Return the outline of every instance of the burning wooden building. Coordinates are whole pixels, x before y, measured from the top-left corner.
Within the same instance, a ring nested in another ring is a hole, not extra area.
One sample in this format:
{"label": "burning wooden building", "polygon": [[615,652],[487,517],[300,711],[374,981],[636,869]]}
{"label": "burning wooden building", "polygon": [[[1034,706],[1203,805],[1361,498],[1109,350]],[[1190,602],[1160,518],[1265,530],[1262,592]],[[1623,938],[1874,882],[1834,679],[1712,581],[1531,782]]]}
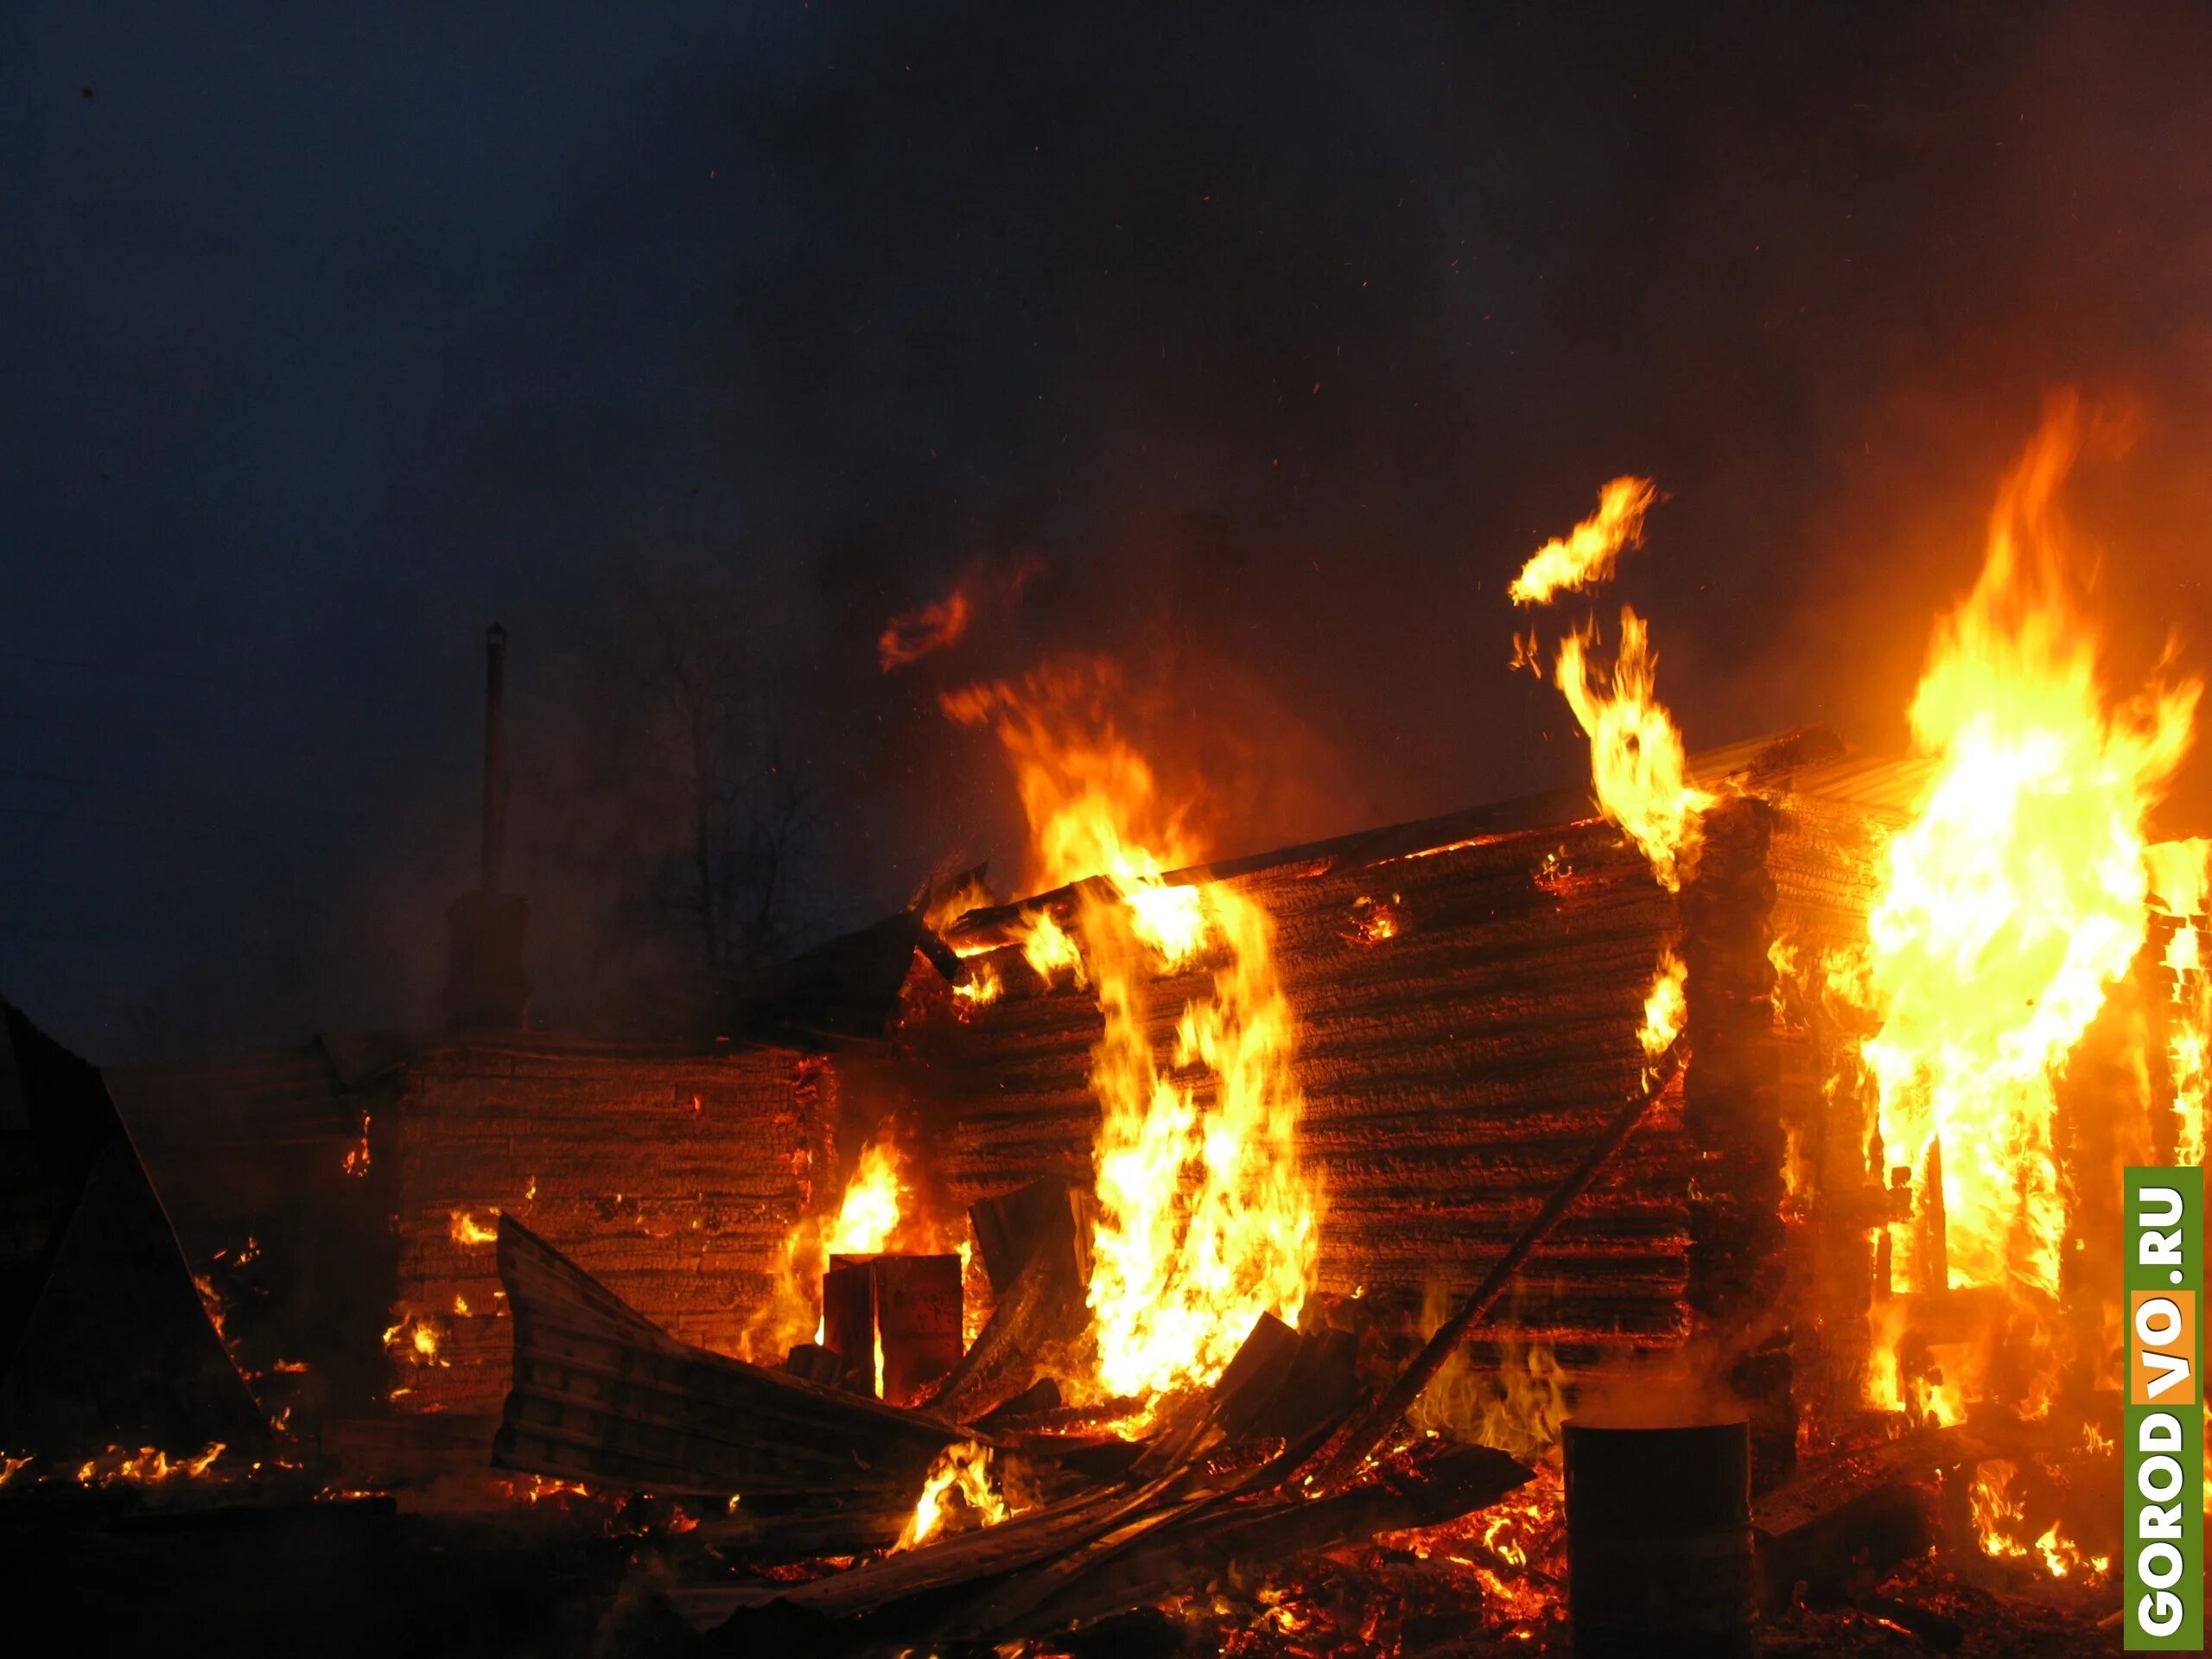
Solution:
{"label": "burning wooden building", "polygon": [[[2115,714],[2069,653],[2001,636],[2003,606],[1978,594],[1949,625],[1916,713],[1926,759],[1869,760],[1815,727],[1689,758],[1651,690],[1647,636],[1628,612],[1612,669],[1593,672],[1586,630],[1560,642],[1556,677],[1592,746],[1592,785],[1241,858],[1205,859],[1099,708],[1109,682],[1080,666],[947,695],[947,713],[995,734],[1014,763],[1033,839],[1029,897],[1001,904],[967,881],[747,984],[709,1040],[608,1043],[527,1030],[520,901],[498,891],[496,641],[483,890],[456,906],[453,1024],[434,1037],[327,1039],[282,1055],[116,1075],[112,1086],[195,1262],[281,1260],[289,1278],[231,1286],[263,1314],[225,1332],[239,1365],[342,1483],[414,1492],[498,1466],[543,1484],[728,1503],[705,1534],[767,1577],[710,1576],[677,1599],[728,1639],[1014,1642],[1192,1591],[1233,1567],[1395,1531],[1446,1527],[1475,1599],[1548,1618],[1569,1536],[1585,1653],[1661,1618],[1694,1652],[1748,1653],[1758,1604],[1868,1594],[1851,1563],[1921,1556],[1938,1532],[2095,1584],[2109,1569],[2078,1493],[2110,1471],[2113,1173],[2127,1160],[2202,1158],[2207,1033],[2204,842],[2151,842],[2146,814],[2185,737],[2195,695],[2166,688]],[[1522,573],[1546,592],[1596,579],[1653,494],[1609,485],[1598,517]],[[1695,1484],[1697,1538],[1649,1538],[1640,1481]],[[1591,1497],[1578,1524],[1542,1457],[1573,1412]]]}

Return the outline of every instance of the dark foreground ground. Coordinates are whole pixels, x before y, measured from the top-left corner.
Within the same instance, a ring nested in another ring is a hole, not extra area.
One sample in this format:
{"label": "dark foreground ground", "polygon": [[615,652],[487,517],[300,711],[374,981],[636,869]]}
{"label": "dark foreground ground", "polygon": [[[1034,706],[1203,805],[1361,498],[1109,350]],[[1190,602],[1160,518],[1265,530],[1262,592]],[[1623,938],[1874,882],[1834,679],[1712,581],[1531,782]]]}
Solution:
{"label": "dark foreground ground", "polygon": [[[0,1650],[80,1655],[210,1654],[499,1659],[604,1659],[737,1652],[690,1632],[661,1599],[662,1587],[728,1570],[691,1537],[614,1507],[555,1502],[480,1514],[404,1514],[389,1497],[226,1505],[219,1499],[156,1503],[137,1492],[47,1491],[0,1499],[0,1576],[15,1638]],[[1017,1658],[1153,1659],[1216,1653],[1313,1659],[1450,1659],[1454,1656],[1568,1655],[1567,1628],[1547,1598],[1504,1615],[1480,1579],[1446,1560],[1374,1546],[1306,1561],[1268,1583],[1221,1583],[1165,1609],[1143,1608]],[[2120,1652],[2120,1631],[2097,1625],[2117,1605],[2115,1591],[2037,1583],[1967,1563],[1964,1576],[1933,1559],[1912,1563],[1878,1587],[1921,1617],[1916,1631],[1885,1615],[1882,1604],[1796,1611],[1764,1632],[1769,1654],[2067,1656]],[[773,1646],[797,1657],[825,1650],[818,1639],[794,1635]]]}

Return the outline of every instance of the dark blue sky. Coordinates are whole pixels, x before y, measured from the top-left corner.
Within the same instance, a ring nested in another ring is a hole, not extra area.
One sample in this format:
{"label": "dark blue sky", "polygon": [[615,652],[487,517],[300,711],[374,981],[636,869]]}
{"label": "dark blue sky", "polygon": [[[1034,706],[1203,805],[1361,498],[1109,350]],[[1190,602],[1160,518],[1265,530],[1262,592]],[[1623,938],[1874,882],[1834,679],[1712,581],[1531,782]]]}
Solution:
{"label": "dark blue sky", "polygon": [[[1154,701],[1163,765],[1211,786],[1224,851],[1417,815],[1562,780],[1574,764],[1554,693],[1506,673],[1502,575],[1619,470],[1648,471],[1672,493],[1619,589],[1653,616],[1666,691],[1695,745],[1819,717],[1892,745],[1932,611],[1971,576],[1989,486],[2056,382],[2140,408],[2146,440],[2086,495],[2136,664],[2170,624],[2202,663],[2212,387],[2212,25],[2187,6],[1696,7],[826,5],[14,5],[0,20],[0,989],[96,1055],[198,1032],[214,1042],[429,1017],[445,901],[472,880],[477,651],[486,620],[513,629],[518,871],[538,912],[537,974],[549,1019],[594,1023],[609,898],[583,844],[611,804],[583,781],[597,629],[626,571],[706,569],[737,585],[761,692],[815,761],[832,921],[864,919],[955,853],[1019,862],[1014,804],[992,755],[936,714],[939,687],[1071,648],[1116,652]],[[872,660],[876,629],[972,565],[1043,561],[1020,607],[959,652],[887,679]]]}

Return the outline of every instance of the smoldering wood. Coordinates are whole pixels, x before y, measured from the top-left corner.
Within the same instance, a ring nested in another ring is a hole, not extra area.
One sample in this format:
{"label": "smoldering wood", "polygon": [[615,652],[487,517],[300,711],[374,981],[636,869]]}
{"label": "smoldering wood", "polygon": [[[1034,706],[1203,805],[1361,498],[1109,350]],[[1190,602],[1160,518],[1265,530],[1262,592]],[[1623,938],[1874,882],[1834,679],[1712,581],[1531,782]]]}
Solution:
{"label": "smoldering wood", "polygon": [[976,1585],[1076,1550],[1168,1500],[1198,1456],[1223,1438],[1223,1421],[1243,1414],[1249,1400],[1279,1389],[1298,1344],[1281,1322],[1263,1319],[1210,1392],[1173,1416],[1120,1480],[1060,1502],[1046,1504],[992,1527],[948,1537],[917,1549],[862,1564],[835,1576],[800,1585],[688,1591],[676,1599],[680,1611],[696,1626],[715,1626],[724,1644],[746,1642],[749,1632],[783,1627],[794,1611],[834,1620],[875,1618],[874,1633],[902,1630],[899,1609],[957,1586]]}
{"label": "smoldering wood", "polygon": [[986,1414],[1033,1385],[1037,1366],[1053,1347],[1077,1335],[1087,1319],[1076,1193],[1065,1180],[1047,1177],[1014,1192],[971,1205],[970,1220],[997,1300],[982,1332],[938,1385],[927,1403],[936,1412],[965,1421]]}
{"label": "smoldering wood", "polygon": [[720,1030],[757,1041],[787,1043],[809,1047],[882,1040],[895,1014],[911,963],[919,950],[949,979],[959,976],[959,962],[927,926],[919,913],[907,911],[823,944],[784,963],[738,976],[721,1014]]}
{"label": "smoldering wood", "polygon": [[783,1369],[807,1382],[830,1386],[839,1385],[844,1369],[843,1357],[835,1350],[824,1344],[810,1343],[793,1345],[788,1351]]}
{"label": "smoldering wood", "polygon": [[1647,1077],[1617,1112],[1581,1159],[1546,1198],[1459,1306],[1438,1329],[1379,1400],[1354,1422],[1315,1477],[1324,1484],[1341,1482],[1349,1477],[1388,1434],[1442,1368],[1465,1335],[1496,1307],[1510,1281],[1635,1131],[1680,1070],[1687,1056],[1686,1038],[1678,1036],[1653,1062]]}
{"label": "smoldering wood", "polygon": [[1697,1152],[1696,1174],[1690,1205],[1690,1272],[1687,1299],[1700,1367],[1724,1376],[1750,1416],[1754,1489],[1764,1490],[1785,1479],[1795,1459],[1796,1427],[1787,1332],[1788,1254],[1783,1215],[1788,1141],[1780,1111],[1772,995],[1776,975],[1767,950],[1777,887],[1766,868],[1776,808],[1758,796],[1736,792],[1725,797],[1702,816],[1702,852],[1681,898],[1688,1041],[1696,1058],[1685,1073],[1683,1123]]}
{"label": "smoldering wood", "polygon": [[495,1466],[663,1494],[847,1494],[888,1504],[912,1495],[934,1453],[969,1432],[933,1417],[840,1392],[677,1342],[645,1319],[513,1218],[502,1217],[498,1256],[512,1314],[515,1378],[493,1447]]}
{"label": "smoldering wood", "polygon": [[881,1343],[880,1393],[884,1398],[902,1404],[925,1400],[962,1359],[963,1338],[962,1263],[957,1254],[921,1255],[894,1253],[880,1255],[869,1265],[874,1295],[876,1330]]}
{"label": "smoldering wood", "polygon": [[1853,1598],[1853,1605],[1861,1612],[1908,1631],[1936,1652],[1955,1653],[1965,1645],[1966,1630],[1960,1622],[1937,1611],[1869,1590]]}
{"label": "smoldering wood", "polygon": [[1927,1548],[1937,1534],[1936,1520],[1926,1483],[1928,1476],[1967,1468],[1995,1449],[1961,1427],[1923,1429],[1847,1456],[1834,1457],[1801,1468],[1791,1481],[1755,1500],[1752,1520],[1758,1551],[1763,1602],[1771,1613],[1784,1611],[1801,1586],[1815,1599],[1840,1597],[1854,1575],[1871,1569],[1878,1573]]}
{"label": "smoldering wood", "polygon": [[849,1392],[874,1398],[877,1391],[874,1278],[868,1260],[846,1256],[832,1256],[821,1281],[820,1304],[823,1345],[840,1357],[836,1385]]}
{"label": "smoldering wood", "polygon": [[1081,1230],[1077,1189],[1065,1179],[1045,1175],[1010,1192],[979,1200],[969,1206],[969,1217],[993,1294],[1004,1297],[1018,1275],[1040,1249],[1065,1252],[1081,1276],[1077,1245]]}
{"label": "smoldering wood", "polygon": [[[929,1624],[927,1637],[982,1638],[1019,1624],[1051,1599],[1141,1542],[1156,1539],[1220,1509],[1224,1503],[1248,1491],[1273,1490],[1286,1471],[1267,1464],[1255,1471],[1193,1491],[1163,1493],[1161,1503],[1117,1516],[1112,1524],[1064,1554],[1046,1560],[984,1592],[977,1601]],[[1243,1438],[1281,1395],[1294,1374],[1304,1344],[1299,1334],[1272,1315],[1263,1313],[1204,1402],[1183,1425],[1171,1427],[1131,1465],[1133,1478],[1157,1470],[1166,1477],[1191,1461],[1197,1447]]]}
{"label": "smoldering wood", "polygon": [[1058,1409],[1064,1403],[1062,1392],[1056,1379],[1045,1376],[991,1410],[968,1420],[979,1427],[988,1429],[999,1425],[1019,1423],[1026,1418]]}
{"label": "smoldering wood", "polygon": [[1411,1471],[1384,1471],[1360,1487],[1319,1497],[1273,1494],[1217,1511],[1183,1516],[1112,1559],[1101,1562],[988,1633],[995,1639],[1045,1635],[1130,1607],[1197,1589],[1224,1575],[1271,1568],[1300,1554],[1362,1541],[1383,1533],[1439,1525],[1489,1506],[1535,1478],[1529,1468],[1493,1448],[1470,1446],[1443,1452]]}
{"label": "smoldering wood", "polygon": [[[115,1075],[117,1096],[196,1269],[254,1238],[261,1249],[251,1297],[232,1324],[251,1360],[306,1362],[331,1390],[330,1415],[497,1414],[509,1383],[511,1349],[489,1232],[497,1213],[512,1211],[677,1337],[727,1352],[747,1353],[754,1313],[767,1301],[791,1226],[816,1208],[815,1180],[835,1175],[839,1077],[828,1059],[793,1050],[727,1043],[607,1040],[531,1031],[411,1039],[390,1033],[326,1033],[302,1046],[128,1069]],[[435,1362],[378,1336],[401,1315],[432,1325],[439,1339]]]}
{"label": "smoldering wood", "polygon": [[[251,1239],[258,1249],[250,1298],[227,1327],[247,1365],[265,1367],[279,1358],[308,1365],[329,1391],[326,1420],[367,1415],[381,1408],[392,1381],[379,1338],[395,1296],[398,1249],[390,1219],[399,1208],[396,1162],[349,1174],[346,1160],[363,1144],[365,1122],[390,1125],[409,1045],[394,1033],[328,1033],[285,1048],[107,1070],[102,1073],[170,1217],[188,1264],[205,1273],[219,1260],[235,1262]],[[311,1431],[323,1413],[296,1408],[293,1428]]]}
{"label": "smoldering wood", "polygon": [[760,1514],[741,1504],[734,1513],[702,1521],[693,1536],[726,1558],[785,1561],[883,1548],[895,1541],[912,1514],[912,1504],[896,1508],[842,1509],[829,1513]]}

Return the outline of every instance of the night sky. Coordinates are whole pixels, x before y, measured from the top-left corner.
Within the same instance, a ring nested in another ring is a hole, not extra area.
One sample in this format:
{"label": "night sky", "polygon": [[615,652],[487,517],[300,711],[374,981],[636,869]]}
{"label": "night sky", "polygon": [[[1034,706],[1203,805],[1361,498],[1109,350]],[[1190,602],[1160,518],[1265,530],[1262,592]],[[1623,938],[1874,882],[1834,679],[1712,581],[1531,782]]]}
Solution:
{"label": "night sky", "polygon": [[[1122,661],[1147,744],[1224,855],[1436,812],[1570,780],[1583,756],[1557,693],[1505,667],[1515,626],[1503,579],[1618,472],[1649,474],[1669,493],[1611,592],[1651,616],[1665,694],[1695,748],[1816,719],[1893,751],[1933,616],[1973,578],[1989,494],[2055,385],[2073,385],[2141,423],[2133,449],[2082,474],[2075,505],[2102,558],[2115,684],[2138,682],[2172,632],[2185,665],[2212,664],[2205,526],[2212,508],[2212,15],[2193,6],[855,5],[18,3],[0,10],[0,991],[94,1058],[296,1039],[321,1027],[423,1026],[435,1017],[447,900],[474,883],[482,626],[511,629],[514,880],[535,906],[532,967],[547,1024],[610,1025],[625,899],[598,848],[663,811],[599,765],[626,593],[709,593],[728,618],[754,718],[805,763],[817,821],[807,925],[816,935],[893,909],[946,860],[990,857],[1003,890],[1021,874],[1019,808],[988,740],[944,721],[940,690],[1073,651]],[[958,647],[887,676],[875,636],[967,571],[1000,587],[1035,567]],[[2164,828],[2212,829],[2212,771],[2197,760]]]}

